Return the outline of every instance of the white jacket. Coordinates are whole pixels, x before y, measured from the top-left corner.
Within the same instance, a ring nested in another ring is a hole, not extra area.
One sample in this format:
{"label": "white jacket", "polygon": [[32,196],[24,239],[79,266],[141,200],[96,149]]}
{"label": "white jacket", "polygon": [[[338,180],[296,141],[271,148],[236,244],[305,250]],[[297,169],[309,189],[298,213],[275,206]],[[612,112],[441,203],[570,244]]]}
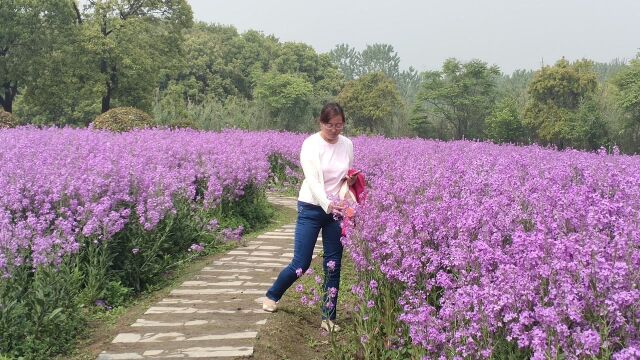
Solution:
{"label": "white jacket", "polygon": [[[320,158],[320,149],[324,141],[319,132],[308,137],[303,143],[300,155],[300,160],[303,171],[305,177],[300,189],[298,200],[315,205],[319,205],[326,213],[329,213],[328,209],[330,201],[326,193],[322,168]],[[353,166],[353,142],[345,136],[339,135],[338,142],[345,145],[349,160],[349,165],[345,172]]]}

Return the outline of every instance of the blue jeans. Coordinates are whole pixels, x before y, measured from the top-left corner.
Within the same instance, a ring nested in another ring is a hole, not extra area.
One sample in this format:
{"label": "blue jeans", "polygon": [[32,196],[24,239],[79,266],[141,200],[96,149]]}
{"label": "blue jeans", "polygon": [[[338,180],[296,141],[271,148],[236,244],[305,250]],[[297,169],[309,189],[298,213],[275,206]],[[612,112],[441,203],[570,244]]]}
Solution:
{"label": "blue jeans", "polygon": [[[322,235],[324,256],[323,267],[325,276],[324,287],[324,294],[327,294],[327,289],[332,288],[339,289],[341,263],[343,248],[341,241],[341,230],[340,221],[335,220],[332,214],[326,214],[321,207],[304,202],[298,201],[298,213],[295,231],[294,250],[294,255],[291,263],[282,270],[276,280],[266,294],[267,298],[278,302],[285,292],[298,278],[295,270],[300,269],[304,272],[309,268],[317,238],[322,228]],[[332,305],[327,306],[328,302],[324,296],[321,300],[322,304],[322,319],[335,319],[338,296],[336,291],[335,297],[331,301]],[[335,270],[329,271],[327,265],[331,261],[335,261]]]}

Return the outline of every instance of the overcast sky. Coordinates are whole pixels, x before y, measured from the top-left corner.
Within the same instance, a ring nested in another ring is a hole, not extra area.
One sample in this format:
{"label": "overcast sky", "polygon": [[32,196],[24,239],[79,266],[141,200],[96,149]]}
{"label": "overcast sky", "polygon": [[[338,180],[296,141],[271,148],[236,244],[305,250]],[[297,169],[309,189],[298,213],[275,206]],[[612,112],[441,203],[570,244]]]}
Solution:
{"label": "overcast sky", "polygon": [[340,43],[346,43],[360,50],[373,43],[392,44],[401,59],[401,68],[412,66],[421,71],[439,69],[446,58],[453,57],[466,61],[475,58],[500,66],[503,72],[510,73],[516,69],[537,69],[541,63],[551,64],[563,56],[569,60],[585,58],[606,63],[615,58],[630,60],[640,49],[640,0],[425,0],[322,0],[316,1],[295,0],[188,0],[193,9],[195,19],[206,22],[233,25],[241,32],[251,29],[274,35],[282,41],[306,42],[319,52],[327,52]]}

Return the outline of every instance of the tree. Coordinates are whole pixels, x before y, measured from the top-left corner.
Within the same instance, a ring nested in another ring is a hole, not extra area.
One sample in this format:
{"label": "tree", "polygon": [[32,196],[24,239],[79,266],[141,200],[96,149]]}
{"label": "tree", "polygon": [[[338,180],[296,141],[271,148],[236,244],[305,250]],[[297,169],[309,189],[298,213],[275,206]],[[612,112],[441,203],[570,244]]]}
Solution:
{"label": "tree", "polygon": [[498,143],[506,142],[513,143],[522,143],[525,139],[525,130],[519,115],[516,100],[508,98],[500,102],[492,112],[490,116],[486,118],[486,134],[488,139]]}
{"label": "tree", "polygon": [[490,66],[479,60],[473,60],[467,63],[462,63],[455,59],[448,59],[444,63],[441,71],[424,72],[420,90],[418,94],[411,124],[415,132],[424,137],[433,136],[433,129],[442,128],[441,122],[452,128],[450,136],[455,139],[472,138],[479,138],[483,136],[485,119],[490,113],[494,106],[497,97],[496,82],[500,72],[496,66]]}
{"label": "tree", "polygon": [[347,117],[352,120],[356,129],[372,132],[381,131],[385,129],[391,121],[393,116],[402,108],[402,102],[395,83],[382,72],[373,72],[351,81],[347,83],[342,91],[338,96],[338,101],[344,106]]}
{"label": "tree", "polygon": [[421,80],[420,75],[416,69],[410,66],[409,69],[400,73],[397,80],[398,89],[399,89],[401,97],[408,103],[413,103],[418,92],[420,88]]}
{"label": "tree", "polygon": [[640,52],[635,59],[631,60],[629,66],[617,74],[613,79],[613,83],[617,90],[615,98],[618,105],[624,112],[623,122],[621,132],[623,143],[627,152],[637,153],[640,152]]}
{"label": "tree", "polygon": [[78,20],[85,22],[91,35],[89,47],[93,50],[91,55],[95,56],[102,79],[103,93],[101,101],[101,111],[105,112],[110,109],[112,100],[116,100],[119,106],[132,106],[150,109],[153,91],[160,79],[160,72],[163,65],[170,64],[177,55],[180,48],[182,29],[192,25],[192,11],[186,0],[141,0],[137,1],[121,0],[96,0],[88,2],[84,12],[84,20],[78,10]]}
{"label": "tree", "polygon": [[45,63],[48,56],[67,40],[68,32],[73,31],[75,15],[71,2],[64,0],[43,0],[39,1],[19,0],[1,0],[0,8],[0,103],[5,111],[13,112],[13,103],[20,90],[34,79],[38,79],[43,73]]}
{"label": "tree", "polygon": [[272,70],[282,74],[286,73],[299,74],[312,84],[324,78],[324,73],[325,67],[320,58],[313,48],[306,44],[300,43],[288,42],[281,45],[278,50],[278,57],[274,59],[271,65]]}
{"label": "tree", "polygon": [[339,44],[332,50],[328,54],[331,60],[340,70],[343,73],[346,80],[353,80],[358,77],[361,71],[361,62],[360,53],[352,47],[347,44]]}
{"label": "tree", "polygon": [[213,25],[202,23],[196,23],[193,27],[185,31],[183,46],[183,55],[179,60],[179,68],[174,74],[168,73],[161,83],[160,89],[176,101],[179,97],[182,102],[199,104],[207,98],[212,98],[223,101],[229,96],[236,96],[240,94],[245,83],[249,83],[250,79],[245,79],[242,71],[228,54],[235,50],[230,47],[240,36],[235,28],[231,26]]}
{"label": "tree", "polygon": [[[361,53],[346,44],[339,44],[332,50],[328,54],[331,60],[342,72],[347,80],[352,80],[372,72],[381,72],[398,83],[400,79],[400,72],[399,67],[400,59],[398,55],[394,50],[393,46],[388,44],[369,44]],[[405,76],[409,78],[415,75],[415,69],[411,68]]]}
{"label": "tree", "polygon": [[265,102],[269,107],[274,117],[282,119],[283,123],[283,128],[289,130],[299,130],[302,126],[300,121],[308,117],[308,107],[313,89],[313,85],[302,76],[293,74],[281,74],[274,72],[269,72],[260,75],[256,82],[255,95],[256,99]]}
{"label": "tree", "polygon": [[236,38],[230,46],[232,50],[226,54],[226,59],[241,71],[241,76],[236,84],[240,94],[248,99],[253,99],[253,87],[258,76],[263,73],[269,71],[273,59],[277,57],[279,44],[278,39],[272,36],[265,36],[257,31],[251,30],[242,34],[240,38]]}
{"label": "tree", "polygon": [[398,55],[394,50],[393,46],[388,44],[373,44],[368,46],[360,53],[360,75],[362,75],[374,72],[381,72],[395,81],[398,81],[400,72],[399,67],[400,59]]}
{"label": "tree", "polygon": [[593,127],[592,131],[600,132],[594,128],[600,128],[599,123],[590,120],[584,113],[580,114],[580,108],[582,104],[589,103],[593,100],[598,84],[590,62],[586,60],[578,61],[572,64],[562,58],[553,66],[544,67],[534,75],[528,89],[529,99],[524,114],[524,123],[533,133],[534,139],[545,144],[552,144],[562,149],[567,146],[583,148],[586,140],[579,135],[592,130],[584,130]]}
{"label": "tree", "polygon": [[535,72],[532,70],[516,70],[510,75],[505,74],[499,77],[497,85],[499,97],[502,99],[511,99],[516,101],[516,105],[518,109],[523,109],[526,105],[528,98],[527,90]]}
{"label": "tree", "polygon": [[609,143],[609,130],[602,114],[601,108],[595,98],[588,98],[583,101],[576,114],[575,129],[575,135],[572,141],[574,147],[587,150],[596,150]]}

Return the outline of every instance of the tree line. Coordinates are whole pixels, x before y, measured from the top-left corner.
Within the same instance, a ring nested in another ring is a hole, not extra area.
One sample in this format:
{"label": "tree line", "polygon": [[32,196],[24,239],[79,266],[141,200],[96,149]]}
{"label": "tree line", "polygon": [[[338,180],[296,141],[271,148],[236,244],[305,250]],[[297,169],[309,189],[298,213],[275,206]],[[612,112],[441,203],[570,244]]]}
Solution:
{"label": "tree line", "polygon": [[328,53],[318,53],[308,44],[279,41],[276,37],[252,30],[240,34],[233,26],[194,22],[191,8],[186,0],[109,0],[80,2],[67,0],[2,0],[0,9],[0,106],[26,124],[86,126],[97,116],[115,107],[135,107],[151,114],[158,124],[188,126],[210,130],[228,127],[308,131],[314,128],[313,117],[325,101],[336,100],[344,105],[349,121],[348,134],[380,134],[393,137],[408,136],[442,139],[473,139],[522,144],[532,143],[589,150],[617,147],[625,153],[640,153],[640,55],[628,62],[617,60],[607,63],[598,63],[585,59],[572,62],[562,59],[536,70],[520,70],[504,75],[498,67],[476,59],[465,62],[457,59],[447,59],[440,69],[420,72],[413,68],[400,70],[400,57],[390,44],[372,44],[360,51],[347,44],[340,44]]}

